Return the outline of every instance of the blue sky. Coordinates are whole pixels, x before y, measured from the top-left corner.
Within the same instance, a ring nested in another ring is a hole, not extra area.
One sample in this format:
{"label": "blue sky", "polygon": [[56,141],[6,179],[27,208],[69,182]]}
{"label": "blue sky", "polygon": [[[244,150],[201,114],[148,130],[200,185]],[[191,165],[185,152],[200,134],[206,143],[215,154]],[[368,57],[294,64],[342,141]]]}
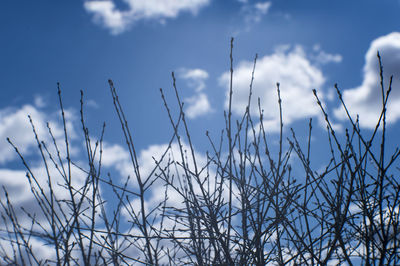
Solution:
{"label": "blue sky", "polygon": [[[108,155],[103,165],[123,175],[129,172],[126,152],[122,145],[122,134],[113,108],[107,80],[113,79],[132,130],[135,142],[144,162],[149,158],[149,152],[159,153],[170,138],[172,131],[160,96],[159,87],[164,89],[172,109],[176,111],[176,104],[173,97],[171,71],[175,72],[179,91],[185,103],[188,120],[199,153],[203,153],[209,148],[205,135],[206,129],[217,135],[224,126],[223,111],[226,106],[227,80],[230,38],[234,36],[234,83],[233,114],[237,115],[243,112],[251,76],[252,61],[257,52],[258,56],[254,87],[254,101],[259,96],[266,112],[265,122],[272,137],[276,136],[278,115],[275,82],[281,83],[285,129],[295,126],[300,132],[306,132],[308,118],[313,117],[317,128],[316,136],[323,135],[324,125],[312,94],[312,89],[317,89],[339,131],[346,126],[332,87],[336,82],[344,92],[344,98],[353,114],[360,113],[361,125],[366,132],[374,126],[380,101],[379,94],[376,55],[377,50],[381,51],[386,78],[394,73],[394,87],[388,121],[392,132],[399,131],[400,107],[399,79],[400,75],[400,2],[393,0],[333,1],[307,0],[300,1],[288,0],[253,1],[249,0],[185,0],[35,1],[14,0],[0,2],[0,76],[1,80],[0,117],[0,182],[18,191],[25,187],[23,166],[4,138],[9,137],[30,158],[39,172],[42,166],[36,160],[35,143],[28,124],[27,114],[31,114],[41,136],[47,141],[45,122],[49,121],[62,141],[62,129],[59,118],[56,83],[60,81],[75,148],[75,156],[79,158],[82,141],[79,123],[79,101],[81,88],[85,93],[87,123],[94,136],[99,136],[103,120],[107,125],[105,137]],[[315,144],[317,152],[320,145],[316,137]],[[15,175],[20,175],[22,181],[15,181]]]}
{"label": "blue sky", "polygon": [[[0,58],[3,96],[0,100],[0,107],[17,109],[29,104],[46,113],[56,111],[56,81],[61,83],[64,99],[67,106],[75,109],[79,108],[79,90],[84,90],[86,99],[89,104],[87,112],[91,126],[98,127],[105,121],[111,125],[105,133],[111,142],[120,139],[118,128],[112,124],[115,119],[107,84],[109,78],[114,80],[136,136],[138,148],[142,149],[152,144],[160,144],[169,139],[163,134],[169,126],[158,89],[163,88],[167,93],[171,91],[171,72],[176,71],[178,87],[187,104],[201,108],[192,117],[193,132],[201,134],[201,139],[206,129],[221,128],[222,116],[227,86],[220,79],[229,68],[229,37],[235,37],[234,58],[235,71],[244,73],[235,82],[237,95],[246,96],[250,79],[249,67],[238,68],[242,62],[251,62],[257,52],[261,63],[264,58],[264,66],[260,65],[256,71],[256,85],[262,94],[266,89],[270,98],[275,96],[275,88],[270,84],[281,83],[283,93],[308,95],[307,104],[314,100],[309,90],[315,88],[327,97],[333,98],[332,87],[336,81],[343,90],[359,87],[362,83],[366,54],[373,40],[399,30],[400,23],[397,17],[400,7],[399,1],[336,1],[332,3],[320,1],[227,1],[205,0],[181,1],[160,1],[166,6],[160,6],[158,1],[147,1],[143,7],[134,0],[116,1],[82,1],[66,2],[42,1],[38,2],[26,1],[2,2],[0,12],[2,40]],[[292,103],[288,101],[286,124],[290,125],[305,118],[316,115],[318,109],[306,110],[300,106],[291,111]],[[294,69],[310,71],[310,79],[294,91],[289,87],[302,83],[305,72],[298,72],[292,80],[284,80]],[[270,106],[275,100],[269,99],[264,108],[271,110],[270,120],[276,122],[276,108]],[[276,63],[282,66],[281,71],[269,72],[268,66]],[[196,77],[185,75],[195,69],[202,71],[203,76]],[[326,102],[332,109],[338,108],[336,102]],[[44,107],[34,106],[35,100],[40,101]],[[243,112],[238,99],[237,113]],[[362,109],[362,104],[358,104],[357,111]],[[200,81],[202,89],[196,89]]]}

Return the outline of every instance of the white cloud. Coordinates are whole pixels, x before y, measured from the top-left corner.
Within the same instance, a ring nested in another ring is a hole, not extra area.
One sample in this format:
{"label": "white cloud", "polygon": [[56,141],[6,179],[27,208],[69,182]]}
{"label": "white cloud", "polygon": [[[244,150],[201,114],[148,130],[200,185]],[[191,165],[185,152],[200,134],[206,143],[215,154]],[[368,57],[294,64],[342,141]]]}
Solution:
{"label": "white cloud", "polygon": [[[60,112],[50,112],[28,104],[18,108],[5,108],[0,110],[0,165],[8,163],[16,159],[20,161],[16,152],[6,140],[8,136],[27,161],[32,172],[35,176],[37,182],[39,182],[46,192],[48,188],[47,171],[48,170],[52,178],[53,184],[60,184],[65,183],[63,179],[45,151],[44,152],[48,164],[47,168],[42,161],[41,157],[31,156],[39,153],[36,140],[28,117],[29,114],[31,117],[40,141],[45,142],[47,149],[51,153],[53,158],[59,164],[56,151],[51,137],[48,132],[47,123],[48,122],[58,146],[61,159],[64,163],[66,157],[63,125],[60,119]],[[39,207],[31,193],[29,184],[26,175],[27,169],[16,169],[0,168],[0,186],[6,187],[12,202],[19,206],[23,206],[33,211],[37,211]],[[76,119],[73,111],[64,109],[69,137],[70,156],[74,156],[78,154],[79,149],[74,143],[77,136],[73,123]],[[72,171],[74,176],[73,185],[82,185],[86,174],[73,166]],[[67,196],[65,189],[60,186],[55,185],[54,191],[60,198]],[[42,98],[36,97],[35,102],[39,101],[42,106],[48,105]],[[1,198],[3,201],[3,192],[1,192]],[[33,181],[34,188],[37,184]]]}
{"label": "white cloud", "polygon": [[207,95],[203,93],[199,93],[189,98],[186,98],[185,101],[188,105],[188,106],[185,111],[186,116],[192,119],[206,114],[212,111]]}
{"label": "white cloud", "polygon": [[[20,162],[18,155],[6,139],[8,136],[24,157],[29,166],[31,172],[30,176],[34,175],[35,181],[30,184],[39,192],[38,185],[39,183],[45,194],[49,194],[48,181],[48,172],[54,185],[53,190],[58,199],[64,199],[70,197],[66,190],[61,184],[65,184],[65,180],[46,152],[44,150],[44,155],[47,161],[47,167],[43,162],[40,156],[36,156],[39,152],[37,145],[28,116],[29,114],[31,117],[40,141],[45,142],[47,148],[60,168],[60,163],[52,139],[48,133],[47,122],[48,121],[54,137],[57,143],[60,154],[60,159],[65,164],[66,153],[63,124],[60,118],[60,112],[49,112],[38,107],[48,105],[41,97],[35,97],[36,107],[29,104],[24,105],[18,108],[13,107],[5,108],[0,110],[0,164],[4,165],[16,159]],[[18,215],[22,215],[20,221],[24,225],[30,221],[22,211],[20,207],[22,206],[32,214],[36,214],[39,221],[44,221],[43,226],[46,227],[45,219],[35,198],[31,192],[31,188],[26,175],[27,169],[18,169],[0,168],[0,187],[5,187]],[[66,124],[69,136],[69,140],[70,156],[78,155],[79,147],[76,147],[75,142],[77,135],[73,124],[76,119],[73,111],[68,109],[64,109],[66,120]],[[87,175],[76,167],[72,167],[71,172],[73,177],[72,184],[75,187],[81,187]],[[4,203],[4,194],[1,189],[0,197]],[[21,161],[18,165],[23,166]]]}
{"label": "white cloud", "polygon": [[[27,209],[32,210],[32,212],[36,212],[40,209],[35,199],[31,192],[26,174],[28,170],[16,170],[0,168],[0,182],[1,186],[5,186],[10,197],[11,202],[17,206],[23,206]],[[47,169],[43,162],[36,162],[27,161],[36,180],[41,186],[46,194],[49,192],[47,170],[50,174],[53,185],[53,191],[58,199],[66,199],[70,196],[67,190],[59,184],[65,184],[65,179],[61,176],[59,171],[46,155],[48,164]],[[72,186],[76,188],[80,187],[84,184],[87,174],[76,167],[71,166]],[[37,185],[34,181],[31,185],[37,189]],[[1,191],[1,197],[3,200],[3,191]],[[26,206],[32,206],[32,208],[26,208]],[[53,153],[53,159],[55,156]],[[66,164],[65,160],[63,164]]]}
{"label": "white cloud", "polygon": [[205,80],[207,80],[209,76],[207,72],[208,71],[206,71],[202,69],[181,69],[179,72],[179,76],[187,81],[187,84],[191,87],[195,88],[196,92],[202,91],[205,87]]}
{"label": "white cloud", "polygon": [[94,22],[101,24],[106,28],[110,29],[112,34],[118,34],[128,29],[128,27],[137,21],[142,20],[157,20],[161,22],[168,18],[175,18],[182,12],[189,12],[196,14],[203,7],[209,4],[210,0],[145,0],[147,1],[139,0],[123,0],[130,7],[126,10],[121,10],[117,8],[113,0],[95,0],[93,1],[85,1],[84,8],[90,13],[94,13]]}
{"label": "white cloud", "polygon": [[255,9],[259,11],[262,14],[266,14],[269,9],[271,5],[271,2],[259,2],[254,5]]}
{"label": "white cloud", "polygon": [[[65,186],[67,181],[61,175],[48,158],[48,168],[42,163],[36,167],[31,166],[38,163],[28,161],[34,174],[35,180],[30,183],[28,181],[25,170],[0,169],[0,185],[5,187],[8,193],[9,199],[13,207],[15,214],[18,219],[18,223],[22,230],[28,228],[35,232],[39,232],[40,235],[33,234],[29,239],[30,244],[36,257],[43,260],[54,258],[54,246],[53,248],[43,241],[45,238],[40,233],[44,235],[51,231],[51,224],[48,220],[49,205],[43,199],[42,192],[49,198],[50,192],[49,192],[47,171],[49,171],[54,194],[60,204],[55,204],[54,210],[62,220],[69,219],[63,215],[69,215],[71,210],[68,204],[70,196]],[[71,170],[71,186],[78,190],[84,186],[87,174],[72,165]],[[7,238],[0,240],[0,246],[5,247],[5,254],[9,254],[10,244]],[[35,197],[31,191],[31,186],[35,189],[43,201],[41,202]],[[7,205],[3,189],[0,190],[0,200]],[[35,218],[36,223],[32,226],[32,220],[22,209],[22,208]],[[0,223],[0,231],[5,232],[4,223]],[[61,215],[60,205],[65,213]],[[81,215],[82,219],[87,219],[85,215]],[[86,201],[81,208],[85,209]],[[4,212],[2,208],[0,211],[3,216]],[[44,213],[42,208],[45,208],[46,216]],[[76,197],[81,196],[77,192]],[[40,184],[40,188],[36,184]]]}
{"label": "white cloud", "polygon": [[[257,99],[260,98],[261,107],[264,109],[264,120],[267,130],[271,131],[275,131],[279,130],[279,114],[276,82],[280,82],[284,124],[290,124],[296,120],[311,117],[320,114],[320,110],[312,93],[312,89],[320,89],[325,82],[325,78],[320,68],[309,60],[301,46],[297,46],[291,50],[286,46],[282,46],[277,48],[274,54],[263,56],[257,62],[253,87],[253,92],[251,106],[251,115],[258,115]],[[253,66],[253,62],[247,61],[242,61],[234,69],[233,86],[232,111],[236,114],[241,115],[245,112],[248,101],[249,87]],[[228,108],[229,92],[229,82],[230,74],[227,72],[220,77],[220,84],[226,88],[226,95],[225,108]],[[323,97],[323,93],[321,91],[318,96]]]}
{"label": "white cloud", "polygon": [[123,178],[125,178],[129,176],[134,176],[132,175],[134,168],[133,170],[132,164],[130,160],[130,156],[128,151],[123,147],[117,144],[112,144],[112,145],[106,142],[103,142],[103,144],[102,165],[105,167],[114,167],[120,174]]}
{"label": "white cloud", "polygon": [[[134,171],[129,153],[126,147],[124,147],[118,144],[109,144],[105,142],[103,144],[103,152],[102,165],[105,167],[113,167],[118,171],[122,178],[129,176],[134,179],[135,176]],[[156,165],[155,164],[153,157],[159,161],[163,153],[167,150],[168,146],[166,143],[161,145],[150,145],[147,149],[141,150],[138,154],[139,169],[142,180],[148,177]],[[138,185],[135,182],[134,186]]]}
{"label": "white cloud", "polygon": [[184,101],[186,107],[185,110],[185,114],[190,118],[194,118],[205,115],[213,111],[208,99],[208,96],[203,92],[206,86],[205,83],[209,76],[206,70],[200,69],[182,69],[177,73],[179,73],[179,77],[185,80],[188,86],[194,89],[195,93],[193,96],[185,98]]}
{"label": "white cloud", "polygon": [[[157,207],[165,199],[166,179],[170,185],[173,184],[174,188],[169,185],[167,193],[168,199],[166,205],[167,209],[178,208],[184,209],[187,207],[184,203],[185,200],[181,193],[188,189],[188,183],[191,182],[191,188],[196,195],[201,199],[203,196],[201,186],[205,187],[210,196],[218,189],[222,178],[216,170],[212,162],[208,167],[208,171],[203,169],[197,176],[195,175],[196,169],[189,145],[182,140],[182,152],[177,142],[172,143],[169,148],[168,144],[151,145],[138,153],[138,159],[143,180],[148,177],[153,172],[153,175],[149,178],[152,180],[156,179],[152,184],[150,189],[146,192],[145,208],[147,213]],[[205,154],[198,152],[195,148],[194,153],[196,159],[197,171],[198,171],[207,165],[208,160]],[[141,210],[141,204],[138,198],[132,198],[129,205],[135,210]],[[174,217],[171,216],[172,220],[167,219],[164,223],[164,228],[170,229],[178,225],[177,232],[180,225],[172,223]],[[223,189],[222,196],[225,200],[229,197],[229,193],[227,189]],[[122,213],[126,218],[130,217],[129,211],[125,209]],[[151,213],[151,217],[158,215],[160,210]],[[154,159],[159,162],[159,166],[153,171],[156,166]],[[234,195],[239,192],[234,184]],[[233,202],[235,207],[238,203],[236,197]],[[166,155],[161,162],[161,156],[167,151]],[[228,180],[224,179],[225,185],[228,186]],[[165,170],[164,175],[160,169]],[[133,187],[138,187],[135,182]],[[187,169],[186,173],[183,165]]]}
{"label": "white cloud", "polygon": [[[50,231],[50,225],[42,208],[49,208],[45,201],[39,202],[32,192],[32,187],[41,198],[43,192],[48,198],[50,193],[48,176],[50,175],[53,191],[60,205],[55,204],[54,210],[61,216],[59,206],[67,216],[70,211],[68,200],[71,196],[65,186],[67,181],[63,176],[58,157],[45,122],[48,121],[58,145],[60,158],[66,168],[66,157],[63,126],[60,120],[60,112],[49,112],[39,107],[47,105],[44,99],[35,98],[36,107],[28,104],[18,108],[6,108],[0,110],[0,163],[4,164],[16,159],[16,152],[4,138],[10,137],[24,157],[29,167],[30,177],[35,177],[28,182],[27,169],[18,169],[0,168],[0,200],[7,205],[3,188],[7,190],[9,199],[12,204],[20,226],[26,228],[32,228],[32,219],[22,210],[22,206],[34,218],[36,222],[32,230],[42,233],[46,230]],[[32,236],[29,241],[39,259],[52,259],[55,250],[50,248],[47,244],[42,242],[43,238]],[[76,133],[72,122],[76,119],[73,111],[64,109],[70,141],[70,156],[80,155],[79,148],[75,144]],[[38,154],[38,147],[27,115],[30,114],[40,139],[44,141],[55,162],[51,160],[48,154],[44,151],[47,164],[46,166],[40,156],[29,156]],[[79,168],[72,165],[71,170],[71,185],[78,190],[85,184],[87,174]],[[6,254],[12,254],[7,252],[10,247],[8,241],[2,239],[0,244],[5,250]],[[5,232],[4,224],[0,222],[0,231]],[[86,165],[78,160],[73,160],[75,164]],[[22,162],[16,165],[23,167]],[[86,219],[83,214],[81,219]],[[78,197],[80,193],[74,193]],[[1,210],[2,216],[5,210]],[[58,163],[57,167],[54,162]]]}
{"label": "white cloud", "polygon": [[90,100],[86,100],[85,102],[88,107],[95,109],[99,109],[100,107],[98,103],[94,100],[92,99],[88,99]]}
{"label": "white cloud", "polygon": [[[174,176],[174,180],[170,180],[175,186],[180,187],[185,181],[185,175],[184,170],[181,165],[183,165],[180,148],[178,143],[174,142],[169,149],[168,144],[153,144],[142,150],[138,154],[139,168],[142,180],[149,178],[152,180],[156,179],[161,173],[160,169],[164,169],[169,168],[168,178]],[[132,180],[131,187],[137,188],[137,184],[128,152],[125,148],[117,144],[111,145],[105,144],[103,151],[103,166],[108,167],[114,167],[120,174],[123,179],[130,174]],[[155,207],[164,200],[165,182],[159,179],[152,184],[148,192],[148,197],[145,204],[147,211]],[[184,142],[182,142],[182,147],[184,154],[186,166],[193,174],[195,167],[190,152],[190,147]],[[176,191],[172,189],[168,193],[168,205],[176,207],[181,205],[183,200],[180,194]],[[195,151],[196,162],[200,170],[206,164],[207,160],[205,156],[199,152]],[[136,199],[131,202],[132,206],[136,207],[140,210],[140,202]],[[168,165],[172,162],[180,162],[180,166]],[[199,186],[195,186],[196,193],[200,193]],[[166,151],[166,155],[161,161],[161,159]],[[204,171],[201,177],[205,178]],[[124,215],[129,215],[125,210]],[[158,167],[156,161],[160,163]]]}
{"label": "white cloud", "polygon": [[249,29],[253,24],[258,23],[260,22],[263,16],[267,14],[272,4],[269,0],[265,2],[258,2],[254,4],[250,4],[246,2],[244,2],[244,4],[242,8],[242,12],[244,12],[244,18],[247,28],[246,30],[250,30]]}
{"label": "white cloud", "polygon": [[112,34],[117,34],[123,32],[126,28],[130,21],[129,20],[128,12],[123,12],[116,9],[114,2],[110,1],[88,1],[84,3],[85,9],[89,12],[94,14],[94,20],[96,23],[103,24],[105,27],[111,29]]}
{"label": "white cloud", "polygon": [[[371,44],[365,56],[365,63],[363,71],[363,80],[361,85],[357,87],[343,91],[343,98],[352,116],[359,114],[360,118],[360,126],[368,128],[374,128],[378,120],[382,106],[382,101],[377,53],[378,50],[381,54],[384,70],[384,75],[385,85],[387,86],[390,76],[394,74],[393,83],[393,89],[388,103],[387,122],[393,123],[400,119],[400,91],[396,89],[399,84],[398,79],[400,76],[400,32],[394,32],[387,35],[375,39]],[[334,110],[335,116],[342,120],[346,120],[346,116],[341,106]]]}
{"label": "white cloud", "polygon": [[36,95],[34,98],[34,105],[38,108],[42,108],[46,107],[47,104],[43,97],[39,95]]}
{"label": "white cloud", "polygon": [[[168,144],[163,144],[159,145],[150,145],[147,149],[140,151],[139,161],[141,168],[141,172],[143,176],[148,177],[156,166],[154,159],[158,162],[160,162],[162,156],[168,148]],[[182,165],[184,165],[178,143],[174,142],[171,146],[163,160],[155,172],[160,175],[159,168],[164,169],[167,167],[168,163],[173,161],[178,162]],[[156,181],[151,189],[151,196],[148,200],[149,206],[154,207],[160,203],[164,198],[165,182],[160,180],[157,183]],[[174,185],[178,187],[185,183],[186,176],[183,167],[179,166],[176,169],[173,165],[170,169],[170,179],[172,176],[176,177],[174,181],[170,180]],[[195,165],[190,152],[190,147],[184,142],[182,142],[182,149],[184,153],[186,165],[187,169],[193,174],[195,171]],[[176,207],[183,203],[183,199],[177,191],[171,190],[168,192],[169,198],[168,205]],[[205,156],[195,150],[194,152],[198,169],[200,169],[208,162]],[[194,188],[196,193],[200,194],[200,189],[198,185],[195,181]],[[200,176],[201,178],[205,178],[204,172]]]}
{"label": "white cloud", "polygon": [[[52,246],[47,243],[39,238],[31,237],[29,239],[30,246],[37,259],[41,262],[36,264],[45,264],[44,261],[55,261],[56,257],[55,250]],[[4,240],[0,240],[1,247],[0,254],[0,261],[1,265],[18,265],[26,264],[27,261],[30,262],[32,258],[28,258],[27,254],[22,253],[22,258],[25,260],[20,261],[21,257],[13,257],[12,255],[15,251],[15,242],[13,247],[10,242]],[[13,264],[9,263],[13,260]]]}
{"label": "white cloud", "polygon": [[312,56],[313,60],[320,64],[327,64],[332,62],[333,63],[338,63],[342,62],[343,57],[339,54],[331,54],[324,51],[323,51],[319,45],[314,45],[313,49],[316,54]]}
{"label": "white cloud", "polygon": [[[11,161],[17,157],[16,152],[6,140],[9,137],[23,155],[28,155],[32,153],[33,148],[37,146],[28,117],[29,114],[33,121],[36,130],[42,141],[43,140],[49,140],[50,138],[46,124],[49,121],[53,133],[56,139],[63,138],[64,131],[62,125],[57,121],[56,114],[49,114],[38,108],[28,104],[18,108],[6,108],[0,110],[0,165],[10,161]],[[70,137],[74,138],[76,136],[74,128],[71,121],[75,120],[73,113],[68,110],[64,110],[68,121],[67,123],[67,127],[69,131]],[[43,101],[39,104],[45,104]]]}
{"label": "white cloud", "polygon": [[[113,144],[103,143],[103,152],[102,165],[105,167],[114,167],[118,171],[122,178],[126,178],[129,174],[134,179],[134,171],[128,150],[124,147],[118,144]],[[142,179],[148,178],[153,171],[156,166],[159,173],[159,171],[154,159],[159,162],[161,160],[162,156],[168,149],[168,144],[154,144],[138,152],[138,157],[139,169]],[[173,143],[159,167],[166,168],[168,160],[181,160],[179,146],[177,143]],[[200,164],[203,164],[206,160],[204,156],[196,152],[196,157],[200,159]],[[183,143],[183,150],[190,150],[187,144]],[[193,168],[194,163],[189,158],[189,168]],[[134,186],[137,186],[135,182]]]}
{"label": "white cloud", "polygon": [[[12,160],[18,156],[6,139],[9,137],[18,148],[24,153],[29,152],[36,143],[32,133],[32,129],[29,123],[27,115],[30,114],[35,120],[44,121],[44,114],[40,112],[34,107],[30,105],[25,105],[20,109],[8,108],[0,111],[0,163],[4,163]],[[43,124],[39,124],[37,128],[38,132],[44,132],[45,129]]]}
{"label": "white cloud", "polygon": [[[26,177],[26,171],[22,170],[0,169],[0,184],[6,187],[9,194],[12,199],[12,202],[19,202],[26,201],[27,199],[31,200],[30,187]],[[1,191],[1,199],[3,196],[3,191]],[[25,192],[27,193],[21,193],[21,191]]]}

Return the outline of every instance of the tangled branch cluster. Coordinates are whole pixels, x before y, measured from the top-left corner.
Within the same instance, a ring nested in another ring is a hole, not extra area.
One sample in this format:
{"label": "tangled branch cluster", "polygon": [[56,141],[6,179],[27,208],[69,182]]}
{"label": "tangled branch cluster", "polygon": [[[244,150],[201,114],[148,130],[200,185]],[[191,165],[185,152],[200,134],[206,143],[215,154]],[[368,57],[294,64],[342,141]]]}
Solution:
{"label": "tangled branch cluster", "polygon": [[[400,185],[394,172],[400,152],[397,148],[393,154],[387,154],[386,108],[392,87],[392,79],[386,90],[383,80],[381,60],[378,53],[381,72],[382,110],[374,131],[367,137],[362,132],[357,121],[351,117],[337,87],[338,96],[347,114],[350,127],[342,137],[335,133],[327,113],[316,92],[315,97],[325,117],[327,128],[327,150],[328,162],[323,169],[312,169],[312,119],[309,124],[308,141],[304,144],[299,142],[295,132],[285,141],[283,134],[282,110],[279,83],[277,89],[280,117],[280,132],[278,145],[271,147],[263,122],[263,111],[259,103],[259,115],[256,119],[249,114],[254,70],[252,75],[248,104],[242,117],[234,122],[231,113],[233,61],[231,49],[231,79],[228,110],[225,114],[225,128],[217,142],[206,132],[211,148],[205,160],[198,160],[173,75],[173,86],[179,109],[178,115],[174,119],[162,89],[161,94],[173,131],[169,144],[161,158],[154,158],[154,168],[148,175],[142,173],[131,132],[113,83],[109,82],[114,105],[123,132],[133,171],[122,185],[114,183],[110,174],[104,175],[102,171],[103,131],[98,141],[93,141],[85,124],[83,108],[83,93],[81,99],[81,125],[86,146],[87,168],[78,166],[71,157],[69,139],[60,88],[59,101],[64,127],[64,143],[58,144],[49,126],[52,143],[41,142],[31,119],[33,132],[46,169],[47,183],[41,183],[25,158],[11,142],[26,168],[26,176],[40,213],[15,209],[5,187],[1,199],[0,264],[9,265],[129,265],[133,264],[156,265],[325,265],[346,263],[350,265],[400,265],[399,205]],[[146,201],[155,184],[162,184],[163,194],[159,202],[150,206]],[[54,252],[50,257],[44,257],[34,250],[37,239],[51,247]],[[85,175],[84,183],[73,182],[76,168]],[[133,190],[127,185],[132,178],[137,185]],[[178,146],[178,153],[171,153],[173,144]],[[66,193],[56,193],[60,188]],[[104,190],[111,191],[105,197]]]}

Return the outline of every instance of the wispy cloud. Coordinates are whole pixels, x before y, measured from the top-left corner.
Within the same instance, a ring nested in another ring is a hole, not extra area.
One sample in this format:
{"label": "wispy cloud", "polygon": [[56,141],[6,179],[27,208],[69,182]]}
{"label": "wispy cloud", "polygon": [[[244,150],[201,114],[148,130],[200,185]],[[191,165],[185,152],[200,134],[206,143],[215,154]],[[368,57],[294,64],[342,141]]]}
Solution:
{"label": "wispy cloud", "polygon": [[209,76],[208,72],[202,69],[181,69],[179,72],[179,76],[187,81],[188,85],[193,88],[198,92],[202,91],[205,87],[205,82],[208,78]]}
{"label": "wispy cloud", "polygon": [[266,14],[269,9],[271,5],[271,2],[259,2],[255,4],[254,7],[258,12],[262,14]]}
{"label": "wispy cloud", "polygon": [[187,106],[185,109],[185,114],[190,118],[194,118],[205,115],[213,111],[212,110],[207,94],[203,92],[206,86],[205,81],[209,78],[208,72],[202,69],[181,69],[178,73],[180,78],[181,78],[185,81],[187,85],[195,90],[195,94],[193,96],[185,98],[184,102]]}
{"label": "wispy cloud", "polygon": [[[360,118],[360,126],[368,128],[374,128],[378,120],[382,106],[382,100],[379,73],[379,66],[377,56],[377,51],[379,51],[383,60],[385,86],[387,86],[390,76],[394,75],[393,83],[393,87],[399,86],[400,68],[400,32],[394,32],[387,35],[375,39],[371,44],[365,56],[365,63],[363,71],[363,80],[360,86],[343,91],[343,98],[352,116],[359,114]],[[400,90],[392,90],[388,104],[387,123],[393,123],[400,119]],[[346,116],[342,107],[338,107],[334,113],[336,117],[342,120],[346,120]]]}
{"label": "wispy cloud", "polygon": [[316,54],[315,54],[311,56],[313,60],[320,64],[337,63],[343,62],[342,61],[343,59],[341,55],[339,54],[331,54],[326,52],[321,49],[320,45],[316,44],[318,45],[314,45],[313,49]]}
{"label": "wispy cloud", "polygon": [[86,11],[93,14],[95,22],[110,30],[112,34],[119,34],[127,30],[134,23],[141,20],[155,20],[163,23],[166,19],[175,18],[182,12],[190,12],[196,15],[201,8],[209,4],[210,0],[165,0],[161,1],[157,0],[123,0],[127,5],[129,9],[123,10],[117,8],[115,2],[112,0],[89,0],[84,2],[84,7]]}
{"label": "wispy cloud", "polygon": [[241,11],[243,15],[244,19],[245,26],[244,31],[249,31],[253,25],[257,24],[258,23],[262,20],[262,17],[266,15],[270,9],[272,4],[270,1],[253,3],[249,3],[248,1],[241,1],[243,5]]}
{"label": "wispy cloud", "polygon": [[[270,132],[279,130],[279,115],[277,91],[277,87],[276,82],[280,83],[284,123],[287,125],[297,120],[320,115],[320,110],[312,93],[312,89],[321,89],[326,79],[318,63],[312,59],[313,55],[307,56],[302,46],[295,46],[293,49],[288,46],[281,46],[276,48],[275,52],[270,55],[266,55],[258,59],[256,68],[251,105],[251,113],[258,116],[258,109],[257,100],[259,97],[261,106],[264,110],[264,122]],[[232,111],[239,115],[243,114],[248,103],[249,87],[253,66],[253,62],[247,61],[242,61],[235,67],[233,79],[234,87],[232,102]],[[226,97],[225,106],[228,107],[229,87],[229,73],[227,72],[220,76],[220,84],[226,88]],[[324,97],[323,91],[321,91],[319,96]]]}

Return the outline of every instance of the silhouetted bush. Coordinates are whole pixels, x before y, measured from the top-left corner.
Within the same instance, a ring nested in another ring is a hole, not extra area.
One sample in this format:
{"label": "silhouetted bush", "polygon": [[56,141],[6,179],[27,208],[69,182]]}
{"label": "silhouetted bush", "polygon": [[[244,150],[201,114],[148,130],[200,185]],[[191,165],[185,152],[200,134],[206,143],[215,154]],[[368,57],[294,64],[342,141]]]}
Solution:
{"label": "silhouetted bush", "polygon": [[[87,164],[84,168],[71,158],[70,141],[60,88],[58,87],[61,115],[64,127],[64,143],[59,144],[48,126],[52,143],[41,142],[31,119],[32,129],[46,170],[47,182],[42,184],[24,156],[11,142],[26,168],[26,176],[40,212],[33,214],[29,209],[15,210],[5,187],[1,200],[2,214],[0,261],[1,265],[106,265],[157,264],[180,265],[321,265],[346,263],[350,265],[399,265],[399,203],[400,188],[396,174],[398,169],[396,163],[400,153],[397,148],[393,154],[387,155],[386,107],[390,95],[392,79],[386,90],[382,81],[382,110],[375,129],[369,137],[361,131],[358,122],[351,117],[337,87],[338,98],[347,114],[350,128],[340,135],[336,134],[325,109],[314,89],[315,97],[325,118],[327,127],[326,154],[330,159],[324,169],[312,169],[311,158],[312,121],[310,119],[307,143],[299,143],[294,130],[286,142],[283,133],[282,111],[279,83],[277,89],[280,118],[279,142],[276,153],[271,152],[263,119],[263,111],[259,103],[259,117],[250,116],[250,107],[254,74],[253,70],[247,107],[240,120],[233,120],[231,111],[232,81],[230,86],[229,107],[225,114],[225,127],[217,141],[207,134],[211,148],[204,156],[196,153],[173,75],[173,86],[179,109],[177,117],[172,114],[162,89],[161,94],[173,131],[168,147],[160,158],[154,158],[154,169],[149,173],[143,174],[129,126],[112,81],[109,83],[114,105],[130,156],[133,171],[122,185],[112,180],[111,175],[102,173],[103,132],[97,140],[89,135],[83,111],[83,93],[81,100],[81,122],[87,155]],[[151,204],[146,202],[154,186],[163,188],[159,202]],[[53,253],[48,257],[36,249],[38,244],[46,244]],[[113,195],[103,195],[104,188],[113,191]],[[135,184],[134,189],[127,186],[131,179]],[[231,48],[231,82],[232,78],[232,39]],[[382,79],[382,64],[378,53]]]}

